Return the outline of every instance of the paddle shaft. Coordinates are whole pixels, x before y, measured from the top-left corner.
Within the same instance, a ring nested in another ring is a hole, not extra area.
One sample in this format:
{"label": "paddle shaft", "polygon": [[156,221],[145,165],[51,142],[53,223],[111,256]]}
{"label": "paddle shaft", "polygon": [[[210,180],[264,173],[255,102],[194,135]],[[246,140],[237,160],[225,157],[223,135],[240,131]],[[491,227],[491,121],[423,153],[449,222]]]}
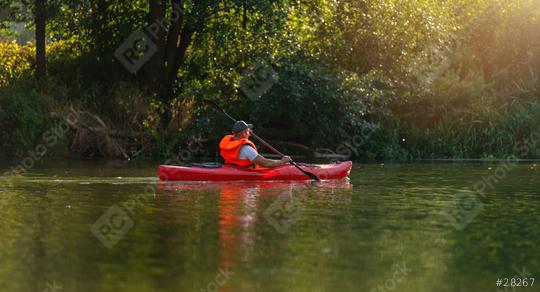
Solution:
{"label": "paddle shaft", "polygon": [[[276,149],[264,140],[258,136],[252,131],[252,136],[262,144],[274,153],[283,157],[285,155]],[[291,161],[288,162],[295,167],[303,173],[312,179],[319,181],[321,180],[317,177],[317,176],[310,172],[304,170],[298,166],[295,162],[291,160]],[[223,109],[213,102],[207,100],[207,102],[211,104],[218,109],[234,122],[238,121],[237,120],[231,116]]]}
{"label": "paddle shaft", "polygon": [[267,148],[276,154],[282,156],[282,157],[285,156],[285,155],[273,147],[264,140],[258,136],[252,131],[252,136]]}
{"label": "paddle shaft", "polygon": [[[273,147],[264,140],[258,136],[252,131],[252,136],[262,144],[270,150],[276,154],[277,154],[283,157],[285,155]],[[315,180],[320,180],[319,178],[312,173],[306,171],[299,167],[295,162],[291,160],[289,163],[305,174],[309,177]]]}

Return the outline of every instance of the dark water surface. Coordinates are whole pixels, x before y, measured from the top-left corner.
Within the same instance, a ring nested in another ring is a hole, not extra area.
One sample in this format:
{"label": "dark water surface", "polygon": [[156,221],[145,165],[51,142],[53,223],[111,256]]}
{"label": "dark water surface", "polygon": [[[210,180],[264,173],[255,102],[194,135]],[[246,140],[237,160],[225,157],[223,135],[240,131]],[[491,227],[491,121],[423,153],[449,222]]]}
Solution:
{"label": "dark water surface", "polygon": [[[505,277],[536,278],[532,287],[518,287],[515,291],[540,291],[540,166],[531,163],[515,165],[475,163],[399,164],[355,164],[349,181],[327,182],[321,184],[262,182],[162,184],[156,180],[155,164],[136,165],[119,162],[100,163],[62,161],[36,166],[21,176],[9,175],[0,176],[0,291],[369,291],[514,291],[511,287],[496,287],[496,279]],[[2,173],[10,168],[5,164]]]}

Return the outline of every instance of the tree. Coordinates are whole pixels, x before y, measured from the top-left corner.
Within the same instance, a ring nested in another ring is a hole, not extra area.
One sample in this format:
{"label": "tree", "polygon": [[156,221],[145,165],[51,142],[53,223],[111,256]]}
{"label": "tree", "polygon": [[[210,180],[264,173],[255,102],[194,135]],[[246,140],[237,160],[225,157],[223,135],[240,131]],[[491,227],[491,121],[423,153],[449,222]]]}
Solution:
{"label": "tree", "polygon": [[14,1],[0,0],[0,6],[3,8],[1,12],[5,18],[0,25],[0,28],[6,28],[9,23],[22,23],[35,29],[35,39],[36,51],[35,56],[36,60],[35,65],[35,76],[39,79],[43,78],[46,74],[46,38],[47,36],[46,31],[47,17],[51,12],[46,0],[36,0],[32,1],[28,0],[20,0]]}
{"label": "tree", "polygon": [[153,61],[149,70],[151,72],[150,85],[156,89],[158,98],[163,103],[163,110],[160,121],[160,129],[164,130],[169,124],[171,117],[171,112],[170,103],[174,93],[174,85],[178,72],[178,70],[185,60],[186,52],[192,42],[192,38],[198,27],[200,27],[207,15],[207,9],[206,5],[198,4],[204,1],[194,3],[190,11],[186,11],[186,4],[184,0],[171,0],[168,14],[165,0],[150,0],[149,20],[153,23],[158,23],[164,19],[168,19],[169,26],[165,29],[159,29],[155,36],[158,49]]}
{"label": "tree", "polygon": [[46,12],[47,14],[46,5],[46,0],[35,0],[34,3],[35,26],[36,48],[36,62],[35,75],[37,79],[41,79],[45,77],[46,73]]}
{"label": "tree", "polygon": [[[224,27],[234,30],[246,30],[250,14],[257,14],[268,15],[269,22],[274,20],[273,14],[288,1],[214,1],[210,0],[198,1],[172,0],[168,3],[163,0],[150,0],[149,15],[150,25],[168,23],[168,26],[157,30],[154,35],[156,39],[157,52],[147,66],[148,78],[150,87],[154,89],[158,99],[162,105],[159,128],[163,131],[169,124],[171,120],[171,102],[182,90],[181,82],[178,82],[179,71],[186,63],[191,47],[198,35],[202,39],[204,34],[218,35]],[[280,17],[286,20],[286,14],[282,13]],[[200,47],[190,51],[208,49]],[[217,51],[212,54],[219,54]]]}

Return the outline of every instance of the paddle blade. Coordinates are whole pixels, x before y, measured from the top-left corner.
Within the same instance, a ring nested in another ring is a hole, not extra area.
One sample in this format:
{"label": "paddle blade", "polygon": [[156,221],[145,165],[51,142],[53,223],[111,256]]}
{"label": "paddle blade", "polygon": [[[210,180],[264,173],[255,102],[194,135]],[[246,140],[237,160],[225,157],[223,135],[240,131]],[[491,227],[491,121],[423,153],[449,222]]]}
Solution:
{"label": "paddle blade", "polygon": [[317,181],[321,181],[320,180],[317,176],[312,173],[305,171],[303,172],[312,179]]}
{"label": "paddle blade", "polygon": [[291,161],[290,160],[290,164],[294,166],[303,173],[310,178],[317,181],[321,181],[320,180],[317,176],[310,172],[304,170],[298,166],[295,162]]}

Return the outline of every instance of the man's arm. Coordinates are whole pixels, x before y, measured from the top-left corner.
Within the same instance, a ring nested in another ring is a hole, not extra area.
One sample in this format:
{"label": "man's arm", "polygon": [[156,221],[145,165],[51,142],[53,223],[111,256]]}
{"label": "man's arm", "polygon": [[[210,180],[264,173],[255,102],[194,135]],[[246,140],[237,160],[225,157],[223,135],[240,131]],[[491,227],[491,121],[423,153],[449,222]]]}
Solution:
{"label": "man's arm", "polygon": [[257,155],[257,156],[252,162],[258,165],[269,168],[280,166],[289,163],[290,160],[291,162],[291,158],[288,156],[284,156],[279,160],[274,160],[265,158],[261,155]]}
{"label": "man's arm", "polygon": [[247,159],[254,163],[254,164],[263,166],[268,168],[275,167],[288,163],[292,159],[288,156],[283,156],[280,160],[276,160],[268,159],[257,153],[257,151],[248,145],[243,145],[239,152],[238,158],[243,159]]}

